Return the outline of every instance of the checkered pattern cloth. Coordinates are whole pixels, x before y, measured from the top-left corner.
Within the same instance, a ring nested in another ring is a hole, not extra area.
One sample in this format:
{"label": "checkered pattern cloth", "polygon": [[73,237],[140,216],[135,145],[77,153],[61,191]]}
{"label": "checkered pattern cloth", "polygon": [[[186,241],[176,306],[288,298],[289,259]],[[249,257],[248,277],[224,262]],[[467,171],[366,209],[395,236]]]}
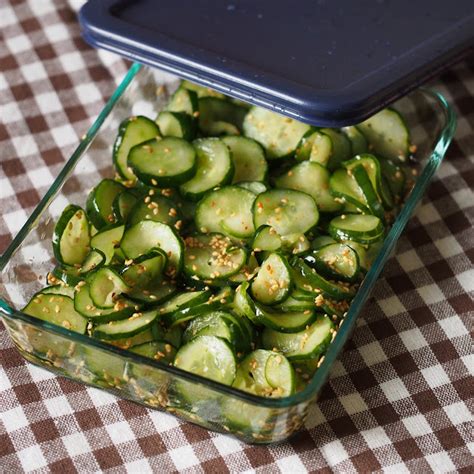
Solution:
{"label": "checkered pattern cloth", "polygon": [[[68,380],[26,363],[17,352],[2,325],[0,332],[0,472],[176,472],[356,472],[382,471],[391,472],[473,472],[472,450],[474,446],[472,416],[474,389],[471,375],[473,367],[469,330],[472,326],[474,283],[474,237],[473,228],[474,206],[474,62],[467,60],[443,74],[432,86],[444,94],[457,110],[459,119],[456,138],[424,200],[400,240],[396,256],[389,261],[346,348],[332,370],[331,376],[303,431],[288,442],[270,447],[252,447],[225,435],[213,433],[158,412]],[[128,67],[125,60],[93,50],[82,41],[76,15],[78,2],[40,0],[0,2],[0,136],[0,251],[4,250],[46,190]]]}

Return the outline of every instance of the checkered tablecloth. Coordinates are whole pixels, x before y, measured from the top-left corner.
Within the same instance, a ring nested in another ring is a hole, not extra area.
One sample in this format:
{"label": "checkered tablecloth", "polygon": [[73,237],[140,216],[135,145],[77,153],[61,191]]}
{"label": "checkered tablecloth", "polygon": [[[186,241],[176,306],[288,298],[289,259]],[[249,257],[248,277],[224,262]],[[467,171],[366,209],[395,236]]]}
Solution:
{"label": "checkered tablecloth", "polygon": [[[23,361],[0,324],[0,473],[100,471],[141,473],[155,472],[327,472],[382,471],[391,472],[472,472],[474,443],[472,417],[474,386],[471,376],[473,365],[469,332],[472,328],[474,283],[474,193],[474,62],[471,58],[443,74],[432,86],[446,95],[457,111],[459,129],[439,173],[401,239],[396,256],[389,261],[351,339],[335,366],[319,402],[314,405],[305,429],[289,442],[271,447],[252,447],[229,437],[207,431],[157,411],[153,411],[51,374]],[[77,2],[42,0],[0,2],[0,174],[0,251],[4,250],[48,187],[127,69],[127,63],[116,57],[95,51],[82,41],[76,16]]]}

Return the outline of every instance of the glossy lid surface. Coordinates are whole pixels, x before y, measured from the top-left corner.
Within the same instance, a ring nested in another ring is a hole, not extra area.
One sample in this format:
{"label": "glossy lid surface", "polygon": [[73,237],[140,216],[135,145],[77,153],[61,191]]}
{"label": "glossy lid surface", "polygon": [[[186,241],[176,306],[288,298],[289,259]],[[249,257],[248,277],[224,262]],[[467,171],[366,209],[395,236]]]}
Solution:
{"label": "glossy lid surface", "polygon": [[443,0],[302,0],[296,1],[280,0],[89,0],[80,12],[84,37],[93,45],[114,51],[128,58],[169,71],[198,83],[209,86],[233,96],[277,111],[315,125],[339,126],[358,122],[405,94],[474,48],[474,2],[470,0],[447,2]]}

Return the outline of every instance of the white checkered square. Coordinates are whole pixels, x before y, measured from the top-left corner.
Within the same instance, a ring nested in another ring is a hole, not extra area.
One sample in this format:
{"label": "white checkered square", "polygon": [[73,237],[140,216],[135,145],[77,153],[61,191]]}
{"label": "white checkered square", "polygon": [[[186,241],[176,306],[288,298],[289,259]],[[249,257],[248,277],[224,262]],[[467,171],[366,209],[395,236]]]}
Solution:
{"label": "white checkered square", "polygon": [[393,403],[394,402],[409,397],[409,393],[405,385],[401,379],[394,379],[380,384],[380,387],[384,393],[389,402]]}
{"label": "white checkered square", "polygon": [[196,465],[200,462],[199,461],[193,449],[190,445],[186,445],[169,451],[169,454],[173,461],[175,465],[177,470],[181,471]]}
{"label": "white checkered square", "polygon": [[417,415],[405,418],[402,421],[408,431],[412,437],[419,437],[431,433],[432,429],[426,419],[423,415]]}
{"label": "white checkered square", "polygon": [[414,328],[409,330],[401,332],[399,335],[408,351],[413,351],[421,348],[426,346],[427,342],[420,330],[418,328]]}

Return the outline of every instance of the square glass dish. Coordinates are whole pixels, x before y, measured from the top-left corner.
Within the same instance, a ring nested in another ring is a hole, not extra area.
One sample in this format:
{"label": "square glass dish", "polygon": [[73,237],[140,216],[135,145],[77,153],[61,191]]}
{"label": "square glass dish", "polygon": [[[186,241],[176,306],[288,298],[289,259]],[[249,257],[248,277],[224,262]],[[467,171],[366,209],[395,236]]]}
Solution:
{"label": "square glass dish", "polygon": [[309,405],[316,400],[334,361],[343,347],[386,261],[394,248],[401,233],[438,167],[453,136],[455,128],[455,113],[440,94],[426,90],[418,90],[397,102],[394,107],[404,114],[417,149],[417,172],[413,187],[386,238],[372,267],[366,275],[319,368],[304,390],[286,398],[266,398],[246,393],[89,337],[29,316],[20,311],[33,294],[44,286],[47,273],[53,268],[54,260],[51,243],[55,222],[68,202],[84,205],[89,189],[103,177],[113,177],[111,150],[119,123],[128,116],[141,114],[153,117],[170,97],[164,90],[171,91],[179,81],[174,77],[134,64],[97,119],[80,143],[36,209],[0,259],[0,313],[11,337],[21,354],[29,361],[66,377],[106,390],[149,407],[161,409],[212,430],[230,432],[244,441],[254,443],[270,443],[284,440],[299,430],[305,422]]}

